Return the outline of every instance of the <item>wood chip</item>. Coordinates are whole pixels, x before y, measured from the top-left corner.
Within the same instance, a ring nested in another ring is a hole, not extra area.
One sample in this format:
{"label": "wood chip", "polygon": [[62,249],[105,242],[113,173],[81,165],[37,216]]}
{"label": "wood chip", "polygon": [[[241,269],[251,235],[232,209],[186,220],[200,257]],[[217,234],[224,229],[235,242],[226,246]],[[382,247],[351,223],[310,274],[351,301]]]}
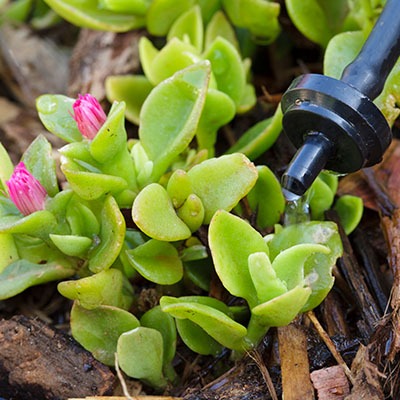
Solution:
{"label": "wood chip", "polygon": [[349,382],[341,366],[334,366],[314,371],[311,374],[311,379],[314,386],[317,392],[318,400],[344,400],[345,398],[350,392]]}
{"label": "wood chip", "polygon": [[109,368],[95,360],[91,354],[85,350],[71,338],[53,329],[39,320],[15,315],[11,320],[0,320],[0,392],[1,396],[15,400],[42,400],[65,399],[74,396],[106,395],[111,394],[116,378]]}
{"label": "wood chip", "polygon": [[285,400],[314,400],[314,389],[311,383],[309,370],[309,366],[307,350],[307,339],[305,334],[301,328],[291,323],[289,326],[278,328],[279,351],[281,360],[282,381],[283,395]]}

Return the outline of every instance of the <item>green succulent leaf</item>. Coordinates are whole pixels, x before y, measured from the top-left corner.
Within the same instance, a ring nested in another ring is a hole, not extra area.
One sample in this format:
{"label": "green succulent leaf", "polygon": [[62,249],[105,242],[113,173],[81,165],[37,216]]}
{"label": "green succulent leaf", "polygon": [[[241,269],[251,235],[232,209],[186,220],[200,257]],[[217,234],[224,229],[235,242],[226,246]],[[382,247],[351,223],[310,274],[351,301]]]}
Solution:
{"label": "green succulent leaf", "polygon": [[78,129],[77,125],[72,116],[73,111],[72,106],[75,100],[63,95],[46,94],[38,97],[36,101],[36,106],[39,117],[46,129],[67,142],[78,142],[82,140],[82,135]]}
{"label": "green succulent leaf", "polygon": [[4,147],[0,141],[0,190],[2,189],[6,190],[6,183],[5,183],[11,176],[14,170],[14,166],[9,155],[7,151]]}
{"label": "green succulent leaf", "polygon": [[235,321],[222,311],[210,305],[201,303],[198,298],[193,301],[189,297],[181,298],[176,298],[165,296],[161,298],[160,303],[162,310],[179,319],[188,319],[198,325],[208,333],[213,338],[224,346],[233,349],[242,349],[242,338],[246,335],[247,331],[245,327]]}
{"label": "green succulent leaf", "polygon": [[101,222],[99,238],[98,236],[99,243],[89,254],[89,262],[88,267],[92,272],[96,273],[109,268],[118,256],[124,242],[125,233],[126,229],[125,220],[115,200],[112,196],[108,196],[105,200],[101,213],[100,222]]}
{"label": "green succulent leaf", "polygon": [[225,15],[222,11],[217,11],[213,16],[206,28],[205,37],[205,50],[214,42],[217,37],[221,37],[225,39],[233,45],[237,49],[239,49],[239,46],[235,31]]}
{"label": "green succulent leaf", "polygon": [[113,367],[115,363],[115,354],[117,350],[117,343],[119,338],[123,333],[139,327],[140,324],[137,318],[132,314],[116,307],[103,305],[89,310],[79,305],[79,302],[75,301],[71,311],[71,328],[72,336],[87,350],[91,352],[96,359],[105,364]]}
{"label": "green succulent leaf", "polygon": [[186,12],[180,15],[179,17],[173,24],[169,30],[167,37],[167,40],[170,40],[175,37],[183,41],[188,40],[196,48],[199,53],[202,51],[203,45],[203,37],[204,37],[202,16],[200,7],[196,5]]}
{"label": "green succulent leaf", "polygon": [[312,217],[313,220],[324,220],[324,212],[330,209],[332,205],[334,200],[335,192],[328,185],[324,180],[319,177],[317,177],[311,186],[309,190],[308,199]]}
{"label": "green succulent leaf", "polygon": [[127,142],[127,136],[124,124],[125,124],[125,102],[114,102],[105,122],[100,129],[94,138],[90,143],[90,152],[92,156],[97,162],[102,163],[109,162],[114,159],[117,154],[124,150],[127,151],[126,140]]}
{"label": "green succulent leaf", "polygon": [[52,157],[52,149],[51,145],[43,135],[39,135],[30,145],[25,152],[22,158],[28,169],[40,182],[46,190],[49,196],[53,197],[59,192],[56,172],[56,165],[54,160]]}
{"label": "green succulent leaf", "polygon": [[233,24],[239,27],[248,29],[254,37],[265,43],[269,43],[277,37],[280,31],[280,28],[278,18],[280,11],[280,5],[276,2],[260,0],[222,0],[223,7]]}
{"label": "green succulent leaf", "polygon": [[228,153],[232,153],[239,152],[244,154],[252,160],[256,159],[258,157],[271,147],[275,142],[282,130],[282,111],[280,105],[279,105],[274,115],[271,117],[259,122],[244,133],[236,143],[229,149]]}
{"label": "green succulent leaf", "polygon": [[148,10],[147,15],[147,29],[152,35],[161,36],[166,36],[168,31],[171,27],[174,21],[183,13],[191,8],[195,4],[195,0],[181,0],[178,2],[174,0],[153,0]]}
{"label": "green succulent leaf", "polygon": [[162,369],[163,365],[163,338],[160,332],[154,329],[145,327],[139,327],[124,333],[119,337],[117,346],[118,362],[121,369],[129,376],[133,378],[139,379],[158,389],[165,387],[167,382],[163,375]]}
{"label": "green succulent leaf", "polygon": [[235,104],[238,106],[242,98],[246,81],[245,72],[240,55],[234,46],[227,40],[222,37],[217,37],[212,44],[209,45],[203,55],[203,57],[211,62],[212,67],[212,71],[217,83],[217,88],[231,97]]}
{"label": "green succulent leaf", "polygon": [[171,200],[166,190],[159,184],[154,183],[145,187],[138,195],[133,203],[132,214],[133,221],[147,235],[155,239],[163,241],[175,241],[189,238],[191,234],[189,227],[177,216]]}
{"label": "green succulent leaf", "polygon": [[176,324],[179,335],[182,340],[186,345],[190,349],[195,352],[202,355],[211,355],[216,356],[222,352],[223,346],[210,336],[205,330],[195,323],[188,319],[177,319]]}
{"label": "green succulent leaf", "polygon": [[80,305],[87,309],[93,309],[102,305],[118,307],[124,309],[129,309],[133,300],[133,292],[129,283],[123,275],[121,271],[112,268],[108,270],[102,271],[94,275],[76,280],[60,282],[58,285],[58,290],[63,296],[72,300],[78,300]]}
{"label": "green succulent leaf", "polygon": [[57,225],[57,221],[52,213],[46,210],[38,211],[24,217],[12,215],[4,216],[0,219],[0,233],[26,234],[44,239],[47,239],[49,234],[53,231]]}
{"label": "green succulent leaf", "polygon": [[207,160],[195,166],[188,171],[188,175],[192,185],[193,191],[201,200],[205,209],[205,214],[204,223],[208,224],[216,211],[221,209],[229,211],[249,192],[256,182],[258,175],[256,167],[243,154],[236,153]]}
{"label": "green succulent leaf", "polygon": [[126,251],[129,261],[135,270],[149,281],[164,285],[174,284],[181,280],[183,276],[183,266],[176,249],[173,245],[167,242],[151,239],[149,241],[133,249]]}
{"label": "green succulent leaf", "polygon": [[347,16],[348,10],[348,2],[345,0],[340,0],[333,2],[329,0],[304,0],[300,2],[295,0],[286,0],[286,6],[291,19],[299,31],[312,41],[317,43],[324,47],[326,47],[330,39],[341,30]]}
{"label": "green succulent leaf", "polygon": [[210,73],[210,66],[208,62],[201,62],[176,73],[172,78],[162,82],[151,92],[142,107],[139,134],[142,146],[154,164],[153,179],[158,180],[175,158],[187,147],[194,136],[204,104]]}
{"label": "green succulent leaf", "polygon": [[12,234],[0,233],[0,274],[6,267],[19,259],[18,251]]}
{"label": "green succulent leaf", "polygon": [[258,252],[263,252],[268,255],[269,251],[268,247],[261,235],[244,220],[225,211],[217,211],[210,224],[209,231],[209,243],[216,271],[224,286],[230,293],[238,297],[245,298],[252,308],[258,303],[256,290],[248,266],[248,259],[251,254]]}
{"label": "green succulent leaf", "polygon": [[177,337],[175,322],[172,316],[162,311],[160,306],[156,306],[151,309],[144,314],[143,315],[140,320],[141,326],[154,329],[160,332],[162,336],[163,340],[163,364],[164,366],[172,362],[174,358],[175,354]]}
{"label": "green succulent leaf", "polygon": [[123,32],[145,26],[145,19],[144,17],[127,13],[113,12],[108,9],[101,9],[98,5],[98,0],[45,0],[46,3],[58,14],[63,18],[71,23],[81,27],[98,30],[118,32]]}
{"label": "green succulent leaf", "polygon": [[229,96],[223,92],[215,89],[210,88],[207,93],[203,111],[199,123],[196,133],[196,137],[199,149],[207,149],[210,155],[214,155],[214,148],[217,138],[217,133],[220,128],[232,120],[235,115],[235,104]]}
{"label": "green succulent leaf", "polygon": [[252,281],[255,287],[259,303],[266,302],[282,294],[287,292],[287,287],[286,282],[278,278],[276,273],[271,263],[267,254],[263,252],[257,252],[249,255],[248,262],[248,266]]}
{"label": "green succulent leaf", "polygon": [[274,259],[284,250],[300,244],[317,244],[325,246],[331,249],[329,253],[318,252],[308,258],[304,265],[304,277],[307,280],[312,292],[302,311],[310,310],[320,304],[327,294],[333,285],[334,279],[332,275],[332,269],[336,262],[337,258],[341,256],[343,251],[340,236],[336,224],[329,221],[322,222],[318,221],[307,222],[291,225],[284,228],[279,232],[274,235],[272,239],[268,244],[270,252],[270,258],[274,263]]}
{"label": "green succulent leaf", "polygon": [[362,217],[363,213],[363,201],[360,197],[349,195],[344,195],[338,199],[335,203],[334,208],[338,214],[342,225],[347,236],[356,228],[360,221]]}
{"label": "green succulent leaf", "polygon": [[275,258],[272,263],[272,266],[277,276],[281,281],[285,282],[288,290],[303,284],[305,276],[304,265],[307,259],[312,255],[316,253],[329,254],[330,250],[328,247],[317,244],[309,244],[305,243],[296,245],[281,251]]}
{"label": "green succulent leaf", "polygon": [[99,4],[100,8],[102,8],[116,12],[120,13],[124,13],[137,15],[144,16],[148,8],[151,3],[151,0],[99,0]]}
{"label": "green succulent leaf", "polygon": [[173,172],[168,181],[167,186],[167,192],[172,201],[174,209],[177,209],[183,205],[186,200],[193,192],[191,182],[187,172],[181,169],[178,169]]}
{"label": "green succulent leaf", "polygon": [[345,67],[353,61],[359,52],[366,38],[364,32],[360,31],[353,31],[349,32],[344,32],[338,34],[331,39],[324,54],[324,74],[339,79],[340,78]]}
{"label": "green succulent leaf", "polygon": [[50,238],[53,243],[60,251],[69,256],[73,256],[80,257],[85,255],[89,249],[93,242],[93,240],[89,238],[84,236],[69,235],[65,235],[49,234]]}
{"label": "green succulent leaf", "polygon": [[115,76],[108,76],[105,81],[105,86],[107,98],[111,103],[115,101],[119,102],[124,101],[126,104],[126,108],[125,115],[128,120],[138,126],[140,122],[140,112],[144,102],[154,87],[146,77],[142,75],[117,75]]}
{"label": "green succulent leaf", "polygon": [[118,194],[129,187],[126,180],[120,177],[98,172],[92,172],[87,170],[88,165],[82,166],[72,160],[62,159],[61,169],[68,181],[72,189],[81,197],[86,200],[96,200],[109,193]]}
{"label": "green succulent leaf", "polygon": [[291,290],[264,303],[258,305],[251,310],[253,319],[258,325],[268,327],[275,327],[288,325],[303,309],[309,298],[312,290],[308,287],[297,286]]}
{"label": "green succulent leaf", "polygon": [[198,230],[204,221],[205,211],[203,204],[201,200],[196,194],[190,194],[184,203],[177,211],[177,215],[182,219],[192,232],[194,232]]}
{"label": "green succulent leaf", "polygon": [[45,283],[52,281],[65,279],[74,275],[76,271],[72,266],[65,262],[64,265],[55,261],[46,263],[34,263],[25,259],[21,259],[11,263],[0,273],[0,300],[6,299],[14,296],[22,292],[29,287]]}
{"label": "green succulent leaf", "polygon": [[258,179],[255,185],[249,193],[248,192],[247,198],[250,208],[256,213],[257,217],[256,221],[258,226],[262,229],[272,226],[279,222],[281,216],[285,209],[285,201],[279,181],[271,170],[266,166],[257,166],[258,174]]}

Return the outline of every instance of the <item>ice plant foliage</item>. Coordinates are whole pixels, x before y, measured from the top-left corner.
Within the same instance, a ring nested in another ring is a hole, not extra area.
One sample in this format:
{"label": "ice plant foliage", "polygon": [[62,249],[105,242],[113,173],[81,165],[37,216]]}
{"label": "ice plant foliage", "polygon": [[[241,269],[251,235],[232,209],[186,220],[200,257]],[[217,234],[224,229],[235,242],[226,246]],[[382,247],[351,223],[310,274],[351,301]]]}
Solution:
{"label": "ice plant foliage", "polygon": [[10,179],[6,182],[11,199],[20,212],[26,216],[40,210],[43,210],[45,205],[45,200],[47,195],[46,191],[39,181],[28,171],[24,163],[20,162],[16,167]]}
{"label": "ice plant foliage", "polygon": [[90,140],[92,140],[95,136],[106,120],[107,117],[101,106],[95,97],[89,94],[79,95],[77,100],[73,103],[73,117],[77,124],[79,130],[83,136]]}

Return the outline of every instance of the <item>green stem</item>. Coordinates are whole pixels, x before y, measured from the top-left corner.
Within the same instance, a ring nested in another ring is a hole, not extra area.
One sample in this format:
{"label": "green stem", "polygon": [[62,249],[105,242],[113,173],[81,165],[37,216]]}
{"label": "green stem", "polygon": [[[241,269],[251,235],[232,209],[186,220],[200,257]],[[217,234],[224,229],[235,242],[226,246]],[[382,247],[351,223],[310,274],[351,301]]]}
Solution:
{"label": "green stem", "polygon": [[234,350],[231,357],[233,359],[238,359],[242,357],[245,353],[256,348],[268,331],[270,327],[258,324],[257,317],[256,318],[253,314],[250,318],[249,323],[247,327],[247,334],[242,340],[242,351],[238,350]]}

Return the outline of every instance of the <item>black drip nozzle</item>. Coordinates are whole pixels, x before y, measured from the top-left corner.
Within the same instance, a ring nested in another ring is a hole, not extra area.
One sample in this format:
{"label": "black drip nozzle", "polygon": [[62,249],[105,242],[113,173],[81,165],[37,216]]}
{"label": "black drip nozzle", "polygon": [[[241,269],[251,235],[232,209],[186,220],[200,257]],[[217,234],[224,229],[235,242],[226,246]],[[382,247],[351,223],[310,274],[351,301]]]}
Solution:
{"label": "black drip nozzle", "polygon": [[295,79],[282,97],[283,129],[294,144],[299,149],[282,177],[282,188],[287,199],[292,200],[303,195],[323,169],[328,169],[344,175],[380,162],[385,151],[391,142],[392,136],[390,128],[384,116],[372,101],[382,90],[387,77],[400,55],[400,0],[388,0],[384,9],[367,40],[356,59],[346,67],[340,80],[317,74],[306,74]]}

